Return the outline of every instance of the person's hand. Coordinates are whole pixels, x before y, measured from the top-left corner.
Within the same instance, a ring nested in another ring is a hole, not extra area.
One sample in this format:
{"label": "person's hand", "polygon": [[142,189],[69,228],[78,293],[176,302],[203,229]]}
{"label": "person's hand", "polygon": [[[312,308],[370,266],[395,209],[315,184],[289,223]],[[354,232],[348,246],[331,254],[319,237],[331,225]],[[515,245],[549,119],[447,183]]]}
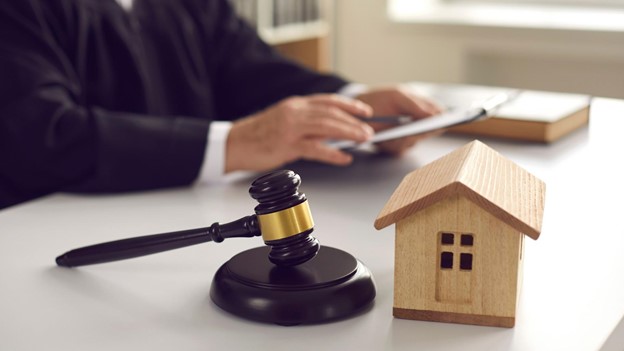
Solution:
{"label": "person's hand", "polygon": [[[390,87],[392,88],[375,89],[355,97],[373,107],[374,115],[380,116],[397,115],[406,115],[411,116],[414,120],[428,117],[442,112],[442,108],[430,99],[415,94],[399,87]],[[432,136],[440,134],[440,132],[434,132],[421,135],[413,136],[388,141],[378,144],[378,148],[383,151],[396,155],[400,155],[421,140]],[[370,123],[376,132],[393,126],[381,123]]]}
{"label": "person's hand", "polygon": [[265,110],[235,122],[232,126],[226,144],[226,173],[239,170],[265,171],[299,159],[313,160],[336,165],[347,165],[353,160],[351,155],[326,145],[327,139],[346,140],[364,142],[374,134],[372,127],[353,116],[370,116],[373,110],[363,102],[331,94],[321,94],[303,97],[292,97],[281,101]]}

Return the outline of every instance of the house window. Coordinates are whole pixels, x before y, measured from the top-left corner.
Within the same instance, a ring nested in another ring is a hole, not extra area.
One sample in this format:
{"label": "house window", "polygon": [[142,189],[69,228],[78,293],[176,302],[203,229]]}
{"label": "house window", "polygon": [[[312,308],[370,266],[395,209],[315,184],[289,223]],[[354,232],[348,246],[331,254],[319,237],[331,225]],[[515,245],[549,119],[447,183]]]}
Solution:
{"label": "house window", "polygon": [[442,269],[452,269],[453,267],[453,253],[451,252],[442,252],[441,254],[440,267]]}
{"label": "house window", "polygon": [[460,269],[463,270],[472,270],[472,263],[473,255],[469,253],[461,253],[460,256]]}
{"label": "house window", "polygon": [[[475,239],[473,233],[460,233],[448,232],[439,232],[438,246],[439,258],[439,262],[440,269],[447,270],[451,270],[455,267],[459,267],[459,270],[464,271],[471,271],[473,268],[473,260]],[[454,265],[454,257],[459,257],[459,262]],[[458,238],[457,242],[455,239],[456,235]]]}
{"label": "house window", "polygon": [[461,246],[473,246],[473,235],[471,234],[462,234],[461,237]]}
{"label": "house window", "polygon": [[441,241],[442,245],[453,245],[454,243],[454,234],[452,233],[442,233],[441,236]]}

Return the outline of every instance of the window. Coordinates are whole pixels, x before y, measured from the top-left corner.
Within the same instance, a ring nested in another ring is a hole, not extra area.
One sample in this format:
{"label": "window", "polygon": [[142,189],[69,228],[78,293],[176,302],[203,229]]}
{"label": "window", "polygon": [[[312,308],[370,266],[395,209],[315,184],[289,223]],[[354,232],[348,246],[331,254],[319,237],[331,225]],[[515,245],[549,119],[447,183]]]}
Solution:
{"label": "window", "polygon": [[452,269],[453,267],[453,253],[451,252],[442,252],[441,254],[440,267],[442,269]]}
{"label": "window", "polygon": [[472,270],[472,261],[473,257],[472,254],[468,253],[461,253],[460,256],[460,269],[463,270]]}
{"label": "window", "polygon": [[495,30],[499,27],[511,28],[520,30],[529,29],[554,29],[574,32],[571,37],[566,37],[563,41],[572,44],[578,42],[577,31],[592,33],[596,31],[604,31],[620,33],[624,32],[624,26],[621,19],[624,14],[624,0],[417,0],[388,0],[387,15],[393,22],[409,22],[425,24],[448,25],[465,25],[469,27],[483,27]]}
{"label": "window", "polygon": [[[473,267],[473,249],[475,242],[474,234],[470,233],[463,233],[445,232],[439,232],[438,244],[439,260],[439,267],[443,270],[452,270],[454,266],[458,266],[460,271],[472,271]],[[459,264],[454,264],[454,258],[459,256]],[[459,240],[455,240],[456,235]]]}
{"label": "window", "polygon": [[460,4],[458,3],[495,4],[504,4],[527,5],[549,5],[572,6],[580,6],[603,7],[615,6],[618,7],[624,6],[624,0],[442,0],[441,2],[451,3]]}
{"label": "window", "polygon": [[461,237],[461,246],[473,246],[473,236],[470,234],[462,234]]}
{"label": "window", "polygon": [[453,245],[454,243],[454,234],[450,233],[442,233],[441,241],[442,245]]}

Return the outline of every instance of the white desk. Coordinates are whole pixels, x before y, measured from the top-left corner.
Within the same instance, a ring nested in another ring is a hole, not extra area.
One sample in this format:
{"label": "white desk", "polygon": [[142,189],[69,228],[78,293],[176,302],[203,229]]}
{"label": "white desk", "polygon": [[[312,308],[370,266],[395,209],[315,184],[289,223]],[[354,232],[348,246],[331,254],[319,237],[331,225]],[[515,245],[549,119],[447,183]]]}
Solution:
{"label": "white desk", "polygon": [[506,329],[402,320],[392,318],[394,227],[376,232],[371,223],[403,175],[470,141],[466,137],[446,136],[425,141],[399,160],[362,154],[350,168],[337,168],[315,164],[298,164],[291,167],[303,177],[302,191],[308,195],[316,225],[315,234],[322,244],[347,250],[365,263],[374,274],[378,290],[375,304],[371,311],[354,318],[324,325],[287,327],[254,323],[226,314],[210,301],[208,293],[213,274],[222,263],[244,249],[262,245],[261,239],[232,239],[220,244],[210,243],[137,259],[75,269],[58,268],[53,264],[56,255],[80,246],[127,237],[210,225],[214,221],[226,222],[252,213],[255,202],[247,195],[250,179],[228,185],[111,196],[90,196],[56,195],[0,211],[0,350],[288,350],[328,350],[347,349],[370,350],[578,350],[623,350],[624,322],[613,332],[624,316],[624,193],[622,165],[624,145],[624,101],[595,100],[590,125],[550,146],[491,140],[484,141],[547,182],[546,208],[542,236],[538,241],[527,240],[523,289],[515,329]]}

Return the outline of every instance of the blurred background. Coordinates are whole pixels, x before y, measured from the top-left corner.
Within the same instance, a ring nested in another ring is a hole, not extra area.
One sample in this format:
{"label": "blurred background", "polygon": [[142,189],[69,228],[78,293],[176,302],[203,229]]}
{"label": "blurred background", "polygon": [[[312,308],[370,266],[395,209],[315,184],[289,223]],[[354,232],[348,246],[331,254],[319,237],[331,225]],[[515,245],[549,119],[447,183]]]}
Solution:
{"label": "blurred background", "polygon": [[316,69],[335,71],[354,81],[370,84],[416,81],[439,83],[460,83],[579,93],[605,97],[624,98],[624,0],[349,0],[231,0],[240,12],[256,26],[261,36],[286,54]]}

